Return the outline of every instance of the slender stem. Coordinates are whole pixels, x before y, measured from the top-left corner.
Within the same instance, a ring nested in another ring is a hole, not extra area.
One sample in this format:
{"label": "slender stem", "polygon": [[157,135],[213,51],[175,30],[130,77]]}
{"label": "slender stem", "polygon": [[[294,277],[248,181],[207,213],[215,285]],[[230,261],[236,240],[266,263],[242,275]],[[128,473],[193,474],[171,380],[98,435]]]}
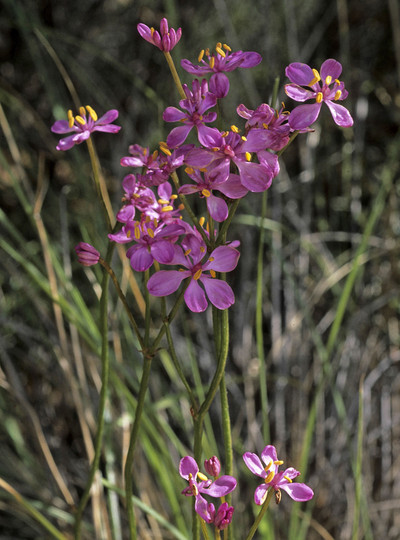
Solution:
{"label": "slender stem", "polygon": [[[99,463],[101,454],[102,441],[104,430],[104,418],[108,389],[109,373],[110,369],[109,360],[108,331],[108,288],[110,276],[107,271],[104,271],[102,282],[102,292],[100,300],[100,333],[102,337],[101,352],[102,373],[101,380],[102,384],[100,394],[97,422],[97,430],[94,447],[94,455],[85,489],[76,512],[75,519],[75,540],[79,540],[81,536],[82,516],[90,495],[90,492]],[[115,244],[110,242],[104,261],[109,264],[111,260]]]}
{"label": "slender stem", "polygon": [[114,272],[110,266],[100,257],[99,261],[108,273],[110,276],[113,282],[119,297],[123,305],[128,316],[130,322],[135,332],[139,342],[142,349],[144,349],[144,342],[136,322],[130,309],[125,296],[120,286],[117,278]]}
{"label": "slender stem", "polygon": [[103,209],[104,215],[107,225],[108,231],[111,232],[113,228],[111,222],[110,215],[104,198],[102,192],[100,176],[100,169],[99,164],[94,147],[93,143],[90,137],[86,140],[89,153],[93,174],[94,181],[97,193],[99,199]]}
{"label": "slender stem", "polygon": [[221,227],[217,238],[215,244],[217,246],[221,245],[225,240],[226,236],[226,233],[231,222],[235,214],[241,199],[236,199],[231,205],[229,209],[229,213],[227,218],[223,223]]}
{"label": "slender stem", "polygon": [[251,540],[253,537],[269,505],[275,490],[272,488],[270,488],[265,502],[264,503],[249,532],[245,540]]}
{"label": "slender stem", "polygon": [[170,52],[163,52],[169,67],[176,86],[180,95],[181,99],[186,99],[186,96],[183,90],[182,84],[180,80],[179,76],[175,67],[175,65],[171,55]]}

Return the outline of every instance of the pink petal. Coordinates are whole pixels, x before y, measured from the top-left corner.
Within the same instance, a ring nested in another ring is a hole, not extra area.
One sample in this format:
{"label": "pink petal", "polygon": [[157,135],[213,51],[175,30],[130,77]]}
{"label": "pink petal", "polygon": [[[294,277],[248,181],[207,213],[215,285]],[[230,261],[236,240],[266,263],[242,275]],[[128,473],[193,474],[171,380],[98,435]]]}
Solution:
{"label": "pink petal", "polygon": [[223,222],[227,218],[228,214],[228,207],[226,202],[222,199],[211,194],[206,200],[207,202],[207,208],[211,216],[215,221],[219,222]]}
{"label": "pink petal", "polygon": [[96,126],[106,124],[112,123],[115,119],[117,119],[119,114],[117,110],[113,109],[108,111],[101,117],[96,121]]}
{"label": "pink petal", "polygon": [[201,491],[206,494],[213,497],[221,497],[225,496],[230,493],[236,488],[237,482],[235,478],[231,476],[227,475],[222,475],[211,484],[210,487],[202,490]]}
{"label": "pink petal", "polygon": [[285,84],[285,93],[292,99],[299,102],[303,102],[309,99],[315,98],[315,92],[303,88],[295,84]]}
{"label": "pink petal", "polygon": [[151,267],[153,263],[153,257],[148,251],[147,247],[137,246],[133,246],[127,251],[127,255],[130,259],[130,263],[133,269],[140,272],[144,271]]}
{"label": "pink petal", "polygon": [[219,99],[224,97],[228,94],[230,86],[228,77],[224,73],[218,72],[220,73],[215,73],[211,76],[209,86],[210,91]]}
{"label": "pink petal", "polygon": [[308,127],[315,122],[319,115],[321,107],[321,103],[316,103],[312,104],[309,104],[297,106],[290,114],[289,119],[289,124],[293,130],[299,130],[304,129]]}
{"label": "pink petal", "polygon": [[325,103],[329,108],[331,112],[333,119],[338,126],[345,127],[351,127],[353,124],[353,119],[348,110],[343,106],[331,101],[326,101]]}
{"label": "pink petal", "polygon": [[254,500],[257,505],[262,505],[265,501],[266,498],[269,485],[265,484],[260,484],[256,489],[254,495]]}
{"label": "pink petal", "polygon": [[246,452],[243,456],[243,459],[246,465],[252,473],[260,477],[265,478],[266,474],[263,466],[259,457],[255,454],[250,452]]}
{"label": "pink petal", "polygon": [[200,279],[204,286],[208,297],[212,304],[216,307],[221,310],[227,309],[233,305],[235,301],[234,293],[229,285],[225,281],[208,277],[203,275]]}
{"label": "pink petal", "polygon": [[238,199],[244,197],[249,191],[241,184],[239,175],[231,173],[226,181],[213,188],[217,189],[223,193],[223,194],[232,199]]}
{"label": "pink petal", "polygon": [[265,465],[271,464],[271,460],[272,462],[277,461],[277,453],[275,447],[271,445],[267,445],[263,450],[261,454],[261,458]]}
{"label": "pink petal", "polygon": [[302,501],[308,501],[313,497],[314,493],[312,489],[306,485],[301,483],[293,482],[295,483],[288,483],[284,485],[280,486],[280,489],[284,490],[293,500],[301,502]]}
{"label": "pink petal", "polygon": [[198,139],[200,144],[208,148],[220,147],[222,143],[222,137],[218,129],[209,127],[201,124],[197,127],[198,133]]}
{"label": "pink petal", "polygon": [[196,480],[196,476],[199,471],[199,470],[198,466],[196,462],[193,458],[189,456],[185,456],[185,457],[181,459],[179,466],[179,472],[182,478],[189,480],[189,475],[191,474],[194,480],[195,478]]}
{"label": "pink petal", "polygon": [[186,124],[181,126],[180,126],[173,129],[168,136],[166,141],[168,148],[174,148],[180,146],[186,139],[194,124]]}
{"label": "pink petal", "polygon": [[314,79],[314,74],[311,68],[307,65],[303,63],[295,62],[286,67],[285,74],[289,78],[291,82],[303,86],[308,86],[310,82]]}
{"label": "pink petal", "polygon": [[180,110],[175,107],[167,107],[164,112],[163,115],[163,120],[167,122],[177,122],[185,118],[187,118],[187,114]]}
{"label": "pink petal", "polygon": [[329,59],[324,61],[320,69],[320,74],[322,81],[323,82],[324,82],[327,76],[331,76],[333,80],[335,79],[339,79],[340,76],[342,72],[342,65],[337,61],[333,59]]}
{"label": "pink petal", "polygon": [[147,287],[151,295],[159,297],[166,296],[176,291],[179,287],[183,279],[189,275],[189,271],[181,272],[174,270],[160,270],[151,276],[147,283]]}
{"label": "pink petal", "polygon": [[54,133],[61,134],[68,133],[72,131],[76,131],[78,129],[75,125],[71,128],[69,125],[69,122],[65,120],[60,120],[58,121],[57,121],[52,125],[51,130]]}
{"label": "pink petal", "polygon": [[[227,246],[219,246],[213,250],[207,263],[203,265],[203,269],[211,269],[220,272],[228,272],[233,270],[237,265],[240,254],[237,250],[231,247]],[[210,261],[213,257],[214,260]]]}
{"label": "pink petal", "polygon": [[202,312],[206,310],[208,304],[205,293],[196,280],[192,279],[189,285],[184,294],[184,297],[186,304],[191,311],[196,312]]}
{"label": "pink petal", "polygon": [[249,162],[240,161],[236,161],[236,164],[239,170],[241,182],[243,186],[252,192],[262,192],[269,188],[272,180],[272,177],[267,168],[260,164]]}

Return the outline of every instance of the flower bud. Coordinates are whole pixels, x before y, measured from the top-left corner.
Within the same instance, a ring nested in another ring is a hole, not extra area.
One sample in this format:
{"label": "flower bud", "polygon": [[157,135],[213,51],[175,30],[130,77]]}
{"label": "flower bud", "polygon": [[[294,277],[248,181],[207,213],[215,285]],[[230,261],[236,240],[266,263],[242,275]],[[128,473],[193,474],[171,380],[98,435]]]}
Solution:
{"label": "flower bud", "polygon": [[207,473],[211,476],[215,477],[215,478],[219,476],[221,468],[220,462],[216,456],[214,456],[204,462],[204,466]]}
{"label": "flower bud", "polygon": [[94,247],[89,244],[84,242],[80,242],[75,248],[79,263],[85,266],[90,266],[94,265],[98,263],[100,258],[100,254]]}
{"label": "flower bud", "polygon": [[217,529],[222,530],[227,528],[230,523],[231,523],[234,509],[233,507],[229,507],[228,504],[225,502],[220,505],[218,510],[214,519],[214,524]]}

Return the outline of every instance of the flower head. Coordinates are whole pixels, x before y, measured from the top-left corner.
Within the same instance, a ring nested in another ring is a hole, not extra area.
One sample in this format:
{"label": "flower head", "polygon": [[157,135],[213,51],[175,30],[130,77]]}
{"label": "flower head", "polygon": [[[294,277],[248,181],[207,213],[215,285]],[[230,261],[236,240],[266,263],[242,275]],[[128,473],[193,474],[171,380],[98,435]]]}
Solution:
{"label": "flower head", "polygon": [[75,248],[79,263],[85,266],[92,266],[98,263],[100,258],[100,254],[94,247],[89,244],[84,242],[80,242]]}
{"label": "flower head", "polygon": [[73,116],[72,110],[68,110],[68,120],[64,120],[56,121],[51,128],[51,131],[58,134],[63,134],[73,132],[74,134],[61,139],[55,149],[65,151],[71,148],[75,145],[81,143],[89,138],[92,132],[97,131],[112,133],[116,133],[122,128],[111,123],[118,117],[118,111],[113,109],[106,112],[102,117],[98,118],[97,114],[92,107],[87,106],[79,109],[79,115]]}
{"label": "flower head", "polygon": [[170,52],[174,48],[181,38],[182,32],[181,27],[176,30],[169,28],[167,19],[163,18],[160,22],[160,32],[156,31],[153,27],[149,28],[146,24],[140,23],[137,25],[137,29],[142,38],[154,45],[164,52]]}
{"label": "flower head", "polygon": [[344,100],[347,97],[348,93],[343,82],[339,80],[342,70],[341,64],[337,61],[333,59],[327,59],[321,66],[320,72],[303,63],[292,63],[285,70],[286,75],[292,83],[285,86],[285,91],[287,95],[296,101],[303,102],[309,99],[315,99],[314,104],[307,104],[296,107],[291,113],[289,119],[289,123],[292,129],[299,130],[306,128],[316,121],[318,117],[323,103],[327,105],[336,124],[342,127],[349,127],[353,125],[353,120],[348,110],[336,102]]}
{"label": "flower head", "polygon": [[302,483],[293,483],[292,480],[301,474],[295,468],[289,468],[282,472],[278,472],[279,467],[284,462],[278,460],[275,446],[269,445],[262,450],[261,457],[264,467],[260,459],[256,454],[247,451],[243,456],[246,465],[252,473],[262,478],[264,482],[256,488],[254,496],[255,504],[262,505],[266,499],[269,488],[273,488],[278,493],[282,490],[286,491],[291,498],[296,501],[307,501],[311,499],[314,494],[311,488]]}
{"label": "flower head", "polygon": [[221,465],[219,459],[215,456],[213,456],[209,459],[204,461],[204,466],[207,473],[208,474],[216,478],[219,476],[221,469]]}

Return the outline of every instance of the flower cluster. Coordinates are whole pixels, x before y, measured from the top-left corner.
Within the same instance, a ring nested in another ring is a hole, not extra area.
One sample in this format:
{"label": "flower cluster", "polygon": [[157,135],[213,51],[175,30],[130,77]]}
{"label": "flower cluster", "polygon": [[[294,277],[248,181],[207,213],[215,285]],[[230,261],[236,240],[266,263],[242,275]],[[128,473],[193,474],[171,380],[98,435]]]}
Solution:
{"label": "flower cluster", "polygon": [[[217,43],[214,50],[205,49],[200,52],[197,65],[186,59],[181,60],[182,69],[198,78],[181,85],[179,107],[168,106],[163,113],[163,121],[176,124],[154,152],[136,143],[129,147],[129,155],[121,158],[121,166],[135,169],[123,178],[122,206],[115,217],[122,225],[120,230],[108,235],[113,242],[131,244],[127,252],[133,270],[140,272],[147,271],[154,265],[155,269],[147,284],[149,292],[155,296],[166,296],[175,292],[184,280],[186,284],[184,298],[189,310],[203,312],[210,302],[219,309],[228,309],[234,302],[234,294],[230,286],[217,274],[233,271],[239,259],[238,242],[227,243],[218,235],[220,224],[227,220],[234,202],[246,196],[248,192],[262,192],[268,189],[280,170],[278,154],[290,143],[293,132],[308,130],[319,114],[323,102],[328,106],[336,123],[341,126],[351,126],[353,121],[347,109],[337,103],[348,96],[343,84],[338,78],[341,74],[341,64],[335,60],[326,60],[319,71],[301,63],[292,63],[285,70],[291,82],[285,86],[286,95],[297,101],[315,100],[313,104],[300,105],[290,112],[282,106],[278,111],[264,102],[253,110],[240,103],[235,111],[243,123],[242,127],[233,124],[222,130],[216,127],[218,104],[229,92],[228,74],[235,69],[256,67],[262,60],[257,52],[232,51],[228,44]],[[115,133],[121,128],[113,124],[119,113],[112,109],[99,119],[91,106],[81,107],[77,116],[68,111],[68,120],[56,121],[51,130],[56,133],[74,133],[59,142],[57,149],[65,150],[88,139],[93,131]],[[140,35],[168,55],[180,39],[183,31],[170,28],[167,20],[162,18],[159,32],[140,22],[137,28]],[[193,218],[186,195],[195,194],[206,202],[204,209],[208,219],[203,230],[204,219]],[[190,221],[186,221],[184,207],[189,211]]]}

